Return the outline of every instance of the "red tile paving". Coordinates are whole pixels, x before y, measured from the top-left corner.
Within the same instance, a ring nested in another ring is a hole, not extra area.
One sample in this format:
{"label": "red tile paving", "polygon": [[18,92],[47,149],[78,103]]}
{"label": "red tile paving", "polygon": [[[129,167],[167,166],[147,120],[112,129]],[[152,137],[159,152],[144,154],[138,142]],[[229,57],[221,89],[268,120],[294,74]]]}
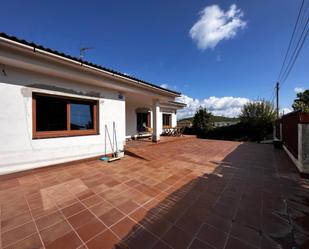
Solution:
{"label": "red tile paving", "polygon": [[193,249],[246,248],[251,249],[286,248],[309,248],[309,181],[300,178],[294,166],[283,151],[273,149],[272,145],[206,140],[186,137],[182,138],[168,138],[157,144],[152,144],[148,140],[131,142],[128,146],[127,156],[123,159],[109,164],[97,160],[75,163],[68,166],[54,166],[0,177],[0,249],[15,248],[76,248],[83,249],[108,248],[177,249],[184,248]]}

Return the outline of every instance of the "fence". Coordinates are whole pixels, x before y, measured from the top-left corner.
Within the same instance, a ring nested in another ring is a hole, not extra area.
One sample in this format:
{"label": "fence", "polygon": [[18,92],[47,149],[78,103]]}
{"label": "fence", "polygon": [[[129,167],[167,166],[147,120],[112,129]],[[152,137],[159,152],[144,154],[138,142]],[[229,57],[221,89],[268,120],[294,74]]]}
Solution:
{"label": "fence", "polygon": [[282,141],[285,149],[297,166],[301,172],[309,173],[309,113],[304,113],[300,111],[295,111],[282,116],[281,120],[277,120],[275,124],[275,129],[274,133],[276,138]]}
{"label": "fence", "polygon": [[299,111],[295,112],[292,112],[286,115],[282,116],[281,122],[282,124],[282,140],[284,144],[291,153],[297,158],[298,156],[298,125],[299,121],[300,113]]}

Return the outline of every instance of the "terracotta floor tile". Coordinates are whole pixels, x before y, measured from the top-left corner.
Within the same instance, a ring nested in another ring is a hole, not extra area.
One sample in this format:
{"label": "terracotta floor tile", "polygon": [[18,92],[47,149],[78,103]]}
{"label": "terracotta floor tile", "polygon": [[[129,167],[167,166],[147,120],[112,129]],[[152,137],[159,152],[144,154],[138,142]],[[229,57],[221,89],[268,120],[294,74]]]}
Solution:
{"label": "terracotta floor tile", "polygon": [[6,220],[2,220],[1,225],[1,231],[4,232],[5,232],[23,224],[31,221],[32,219],[30,212],[29,211],[24,213],[23,213],[19,215],[13,217]]}
{"label": "terracotta floor tile", "polygon": [[224,218],[213,213],[210,213],[210,214],[206,216],[205,222],[208,224],[213,226],[223,231],[227,232],[231,229],[231,225],[232,223],[230,219]]}
{"label": "terracotta floor tile", "polygon": [[281,247],[281,248],[283,247],[279,244],[279,240],[278,242],[274,240],[271,238],[263,236],[261,240],[261,249],[276,249]]}
{"label": "terracotta floor tile", "polygon": [[70,196],[68,197],[66,197],[62,199],[60,199],[56,201],[57,205],[60,209],[70,206],[78,202],[78,199],[74,198],[76,197]]}
{"label": "terracotta floor tile", "polygon": [[138,229],[133,230],[133,232],[128,235],[123,241],[122,239],[122,243],[127,246],[127,248],[141,249],[150,248],[157,243],[157,241],[159,240],[146,230],[142,228],[138,228]]}
{"label": "terracotta floor tile", "polygon": [[233,248],[242,249],[254,249],[257,247],[253,247],[246,243],[232,237],[230,237],[225,248],[228,249],[235,249]]}
{"label": "terracotta floor tile", "polygon": [[51,207],[47,207],[49,208],[42,207],[31,210],[31,213],[35,219],[36,219],[43,216],[51,214],[57,211],[59,209],[55,206]]}
{"label": "terracotta floor tile", "polygon": [[[180,218],[183,214],[184,209],[176,206],[178,205],[173,205],[171,206],[163,207],[163,209],[159,210],[159,211],[165,219],[169,220],[168,221],[173,223]],[[161,204],[162,206],[162,203]]]}
{"label": "terracotta floor tile", "polygon": [[120,192],[116,189],[111,188],[107,188],[107,189],[99,194],[99,196],[103,198],[105,200],[114,200],[112,199],[116,198],[117,194],[118,196]]}
{"label": "terracotta floor tile", "polygon": [[153,198],[145,194],[141,193],[138,194],[131,199],[139,205],[142,205],[146,203],[148,201],[152,199]]}
{"label": "terracotta floor tile", "polygon": [[122,193],[118,193],[120,194],[109,196],[111,197],[106,196],[105,199],[107,201],[113,205],[116,206],[120,205],[128,201],[129,200],[128,196]]}
{"label": "terracotta floor tile", "polygon": [[148,214],[147,214],[146,218],[139,222],[139,223],[149,231],[156,235],[156,236],[161,237],[172,227],[172,223],[171,223],[165,219],[164,219],[160,217],[155,214],[150,213]]}
{"label": "terracotta floor tile", "polygon": [[[239,209],[236,216],[236,222],[248,227],[253,228],[257,230],[261,230],[261,219],[260,215],[252,215],[252,210],[246,209]],[[261,212],[257,211],[259,212],[254,212],[259,214]]]}
{"label": "terracotta floor tile", "polygon": [[53,242],[71,232],[72,232],[72,228],[70,226],[66,221],[62,221],[62,222],[57,223],[41,231],[40,232],[43,242],[45,245],[46,246],[53,243]]}
{"label": "terracotta floor tile", "polygon": [[114,208],[104,214],[100,216],[99,217],[99,218],[106,226],[110,226],[114,224],[124,217],[124,214],[123,214],[119,211],[116,209]]}
{"label": "terracotta floor tile", "polygon": [[129,215],[131,218],[137,222],[139,222],[143,220],[146,216],[148,212],[147,210],[142,207],[139,208]]}
{"label": "terracotta floor tile", "polygon": [[183,231],[174,226],[161,238],[172,247],[175,248],[179,249],[183,249],[187,248],[192,239],[191,236],[189,236]]}
{"label": "terracotta floor tile", "polygon": [[119,222],[112,226],[110,229],[121,238],[123,238],[128,235],[133,231],[139,227],[135,221],[131,220],[131,219],[126,217]]}
{"label": "terracotta floor tile", "polygon": [[123,213],[128,214],[140,207],[140,206],[135,203],[135,202],[129,200],[117,206],[117,208],[121,210]]}
{"label": "terracotta floor tile", "polygon": [[88,189],[86,190],[84,190],[84,191],[77,194],[76,195],[79,200],[83,200],[88,198],[96,194],[94,193],[96,192],[91,191],[93,190]]}
{"label": "terracotta floor tile", "polygon": [[105,231],[94,238],[92,239],[86,244],[89,249],[113,249],[115,244],[116,246],[119,241],[119,239],[109,230],[107,230]]}
{"label": "terracotta floor tile", "polygon": [[160,203],[160,200],[159,200],[155,198],[150,201],[144,204],[143,207],[148,210],[150,210],[157,207]]}
{"label": "terracotta floor tile", "polygon": [[231,236],[235,237],[238,239],[248,243],[254,246],[259,247],[260,247],[261,237],[259,233],[255,230],[237,223],[235,221],[232,226],[231,232]]}
{"label": "terracotta floor tile", "polygon": [[227,239],[227,233],[224,232],[214,227],[207,225],[203,225],[197,236],[198,239],[212,246],[217,249],[223,249],[226,241]]}
{"label": "terracotta floor tile", "polygon": [[36,229],[34,223],[32,222],[30,222],[25,224],[8,231],[3,233],[1,237],[2,240],[2,244],[4,247],[23,239],[34,233],[36,233]]}
{"label": "terracotta floor tile", "polygon": [[39,230],[42,230],[47,227],[54,224],[65,220],[65,218],[61,212],[57,211],[53,213],[39,218],[36,221],[37,226]]}
{"label": "terracotta floor tile", "polygon": [[[188,248],[191,249],[214,249],[214,247],[212,247],[209,245],[197,239],[195,239],[192,243],[190,247]],[[238,248],[233,248],[236,249]]]}
{"label": "terracotta floor tile", "polygon": [[173,249],[165,243],[161,241],[158,241],[154,246],[152,249]]}
{"label": "terracotta floor tile", "polygon": [[38,249],[43,247],[43,246],[40,239],[38,234],[36,232],[28,237],[15,243],[14,243],[7,247],[4,248],[6,249]]}
{"label": "terracotta floor tile", "polygon": [[105,184],[105,185],[109,187],[113,187],[120,184],[122,182],[120,182],[116,180],[110,180],[103,183]]}
{"label": "terracotta floor tile", "polygon": [[168,188],[170,187],[170,186],[162,182],[158,183],[157,184],[153,186],[153,188],[159,190],[160,191],[164,191]]}
{"label": "terracotta floor tile", "polygon": [[189,235],[191,235],[193,236],[199,229],[203,223],[203,220],[199,219],[199,217],[194,216],[187,213],[186,213],[177,221],[175,225],[179,228],[184,231]]}
{"label": "terracotta floor tile", "polygon": [[8,205],[2,205],[2,215],[1,215],[3,220],[7,220],[23,214],[29,212],[29,209],[27,203],[23,203],[19,204],[17,201],[17,203],[13,203]]}
{"label": "terracotta floor tile", "polygon": [[103,200],[103,199],[96,195],[94,195],[90,197],[82,200],[82,201],[88,208],[92,206],[96,205],[104,201]]}
{"label": "terracotta floor tile", "polygon": [[91,188],[91,190],[97,194],[99,194],[107,190],[109,187],[108,187],[103,183],[101,184],[100,184],[96,186]]}
{"label": "terracotta floor tile", "polygon": [[74,232],[72,231],[59,238],[58,238],[50,243],[51,244],[46,245],[46,249],[60,249],[58,248],[65,249],[74,249],[82,245],[82,242]]}
{"label": "terracotta floor tile", "polygon": [[77,202],[70,206],[66,207],[62,209],[61,210],[61,211],[67,218],[84,210],[85,208],[81,203]]}
{"label": "terracotta floor tile", "polygon": [[97,218],[93,218],[81,226],[76,230],[79,235],[84,242],[88,241],[89,240],[98,234],[106,230],[106,226],[99,220]]}
{"label": "terracotta floor tile", "polygon": [[[211,243],[220,247],[225,239],[225,233],[230,233],[227,247],[251,248],[250,246],[265,248],[285,248],[292,244],[305,249],[309,232],[308,221],[309,208],[303,204],[309,202],[309,184],[299,176],[294,166],[283,150],[274,150],[271,145],[197,139],[193,137],[162,137],[162,141],[156,145],[147,140],[129,141],[125,147],[129,153],[123,159],[110,164],[103,164],[98,160],[63,166],[47,167],[7,176],[0,176],[0,190],[2,243],[13,241],[15,248],[37,246],[38,240],[35,228],[30,235],[28,226],[10,235],[8,234],[24,224],[32,221],[29,211],[28,202],[31,209],[31,213],[37,222],[43,239],[47,247],[77,247],[82,249],[83,245],[69,224],[58,216],[58,210],[67,218],[74,216],[71,221],[84,241],[90,240],[88,244],[102,248],[102,240],[115,242],[105,244],[109,248],[115,243],[122,244],[121,249],[128,245],[134,248],[166,248],[168,243],[174,249],[185,247],[209,249]],[[293,224],[288,223],[285,217],[280,215],[285,209],[283,198],[288,204],[288,210]],[[293,226],[294,236],[288,235],[279,240],[272,239],[273,234],[286,234]],[[107,229],[99,217],[124,238],[118,242],[117,236]],[[139,222],[133,226],[123,214],[131,214],[132,218]],[[86,212],[88,206],[95,217]],[[25,237],[20,240],[15,242],[15,237]],[[201,238],[194,238],[198,231]],[[144,207],[137,212],[138,205]],[[61,245],[65,241],[72,241],[65,245]],[[201,224],[206,225],[200,232]],[[88,215],[76,215],[81,212]],[[163,241],[156,241],[160,237]]]}
{"label": "terracotta floor tile", "polygon": [[112,209],[114,208],[110,205],[110,204],[105,201],[92,207],[90,209],[95,215],[99,217],[105,214]]}
{"label": "terracotta floor tile", "polygon": [[96,217],[90,212],[91,211],[85,210],[68,218],[69,223],[76,229],[81,226],[85,224],[90,220]]}

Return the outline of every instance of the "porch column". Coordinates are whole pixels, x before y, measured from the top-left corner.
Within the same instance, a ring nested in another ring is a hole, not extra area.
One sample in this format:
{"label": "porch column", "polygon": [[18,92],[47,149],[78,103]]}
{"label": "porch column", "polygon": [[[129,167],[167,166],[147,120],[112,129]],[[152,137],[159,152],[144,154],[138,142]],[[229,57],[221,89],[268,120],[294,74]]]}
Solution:
{"label": "porch column", "polygon": [[152,108],[153,114],[153,128],[152,141],[155,142],[159,141],[160,139],[160,134],[159,129],[160,125],[159,120],[160,108],[160,104],[159,100],[153,100],[153,104]]}

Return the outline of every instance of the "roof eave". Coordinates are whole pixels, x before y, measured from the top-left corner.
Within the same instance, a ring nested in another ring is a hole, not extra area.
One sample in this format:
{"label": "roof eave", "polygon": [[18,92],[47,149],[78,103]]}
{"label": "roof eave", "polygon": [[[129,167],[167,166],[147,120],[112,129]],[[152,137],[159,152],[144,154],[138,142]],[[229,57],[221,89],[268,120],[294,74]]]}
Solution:
{"label": "roof eave", "polygon": [[57,51],[49,49],[37,44],[28,42],[24,40],[21,40],[16,37],[8,35],[4,33],[0,33],[0,39],[8,43],[11,43],[16,46],[19,46],[25,49],[27,48],[33,50],[33,52],[39,52],[44,55],[67,61],[69,63],[74,63],[74,65],[78,64],[86,68],[92,69],[108,75],[111,75],[120,79],[124,80],[129,83],[133,83],[137,85],[140,85],[149,89],[155,90],[174,97],[178,97],[182,94],[179,92],[173,91],[142,80],[140,80],[134,77],[129,76],[113,70],[108,69],[98,65],[85,61],[76,58]]}

